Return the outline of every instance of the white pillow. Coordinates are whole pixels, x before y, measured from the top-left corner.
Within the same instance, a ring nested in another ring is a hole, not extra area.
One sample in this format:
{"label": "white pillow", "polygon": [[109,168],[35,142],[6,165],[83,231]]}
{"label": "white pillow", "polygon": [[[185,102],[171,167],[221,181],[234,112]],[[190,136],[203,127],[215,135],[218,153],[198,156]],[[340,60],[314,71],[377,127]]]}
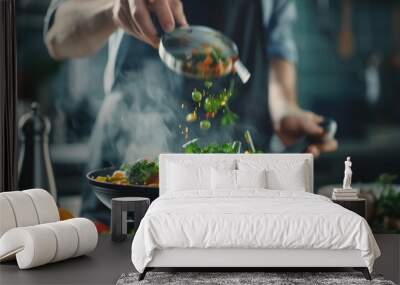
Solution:
{"label": "white pillow", "polygon": [[266,169],[267,173],[267,188],[274,190],[305,191],[309,183],[307,179],[308,168],[305,160],[285,160],[277,159],[265,160],[254,158],[256,159],[242,159],[238,161],[238,170],[259,170]]}
{"label": "white pillow", "polygon": [[267,188],[267,172],[264,168],[263,170],[236,170],[236,175],[237,187],[240,188]]}
{"label": "white pillow", "polygon": [[220,169],[212,168],[212,189],[215,190],[228,190],[233,191],[231,190],[236,190],[236,170],[226,169]]}
{"label": "white pillow", "polygon": [[306,183],[305,176],[304,167],[298,167],[291,170],[290,180],[284,171],[273,170],[267,171],[268,189],[277,190],[301,191],[305,192],[306,191],[305,187]]}
{"label": "white pillow", "polygon": [[181,191],[199,189],[211,189],[211,167],[191,166],[187,166],[179,164],[173,163],[168,163],[168,172],[167,187],[168,191]]}
{"label": "white pillow", "polygon": [[231,190],[229,191],[237,190],[241,188],[267,188],[267,183],[266,170],[236,170],[218,169],[212,168],[212,189],[215,190]]}

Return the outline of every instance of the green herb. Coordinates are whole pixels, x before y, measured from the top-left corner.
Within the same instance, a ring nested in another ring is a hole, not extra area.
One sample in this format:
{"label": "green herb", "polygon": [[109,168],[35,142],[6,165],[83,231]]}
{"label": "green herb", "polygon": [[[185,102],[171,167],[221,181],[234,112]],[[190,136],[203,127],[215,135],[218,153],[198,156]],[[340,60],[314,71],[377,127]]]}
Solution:
{"label": "green herb", "polygon": [[206,81],[205,80],[204,85],[207,89],[209,89],[213,86],[213,82],[211,81]]}
{"label": "green herb", "polygon": [[227,107],[223,109],[223,115],[221,119],[221,125],[225,127],[235,124],[238,121],[239,117],[238,115],[233,112]]}
{"label": "green herb", "polygon": [[194,138],[196,139],[193,139],[183,145],[182,146],[183,150],[184,148],[185,153],[200,153],[201,151],[201,149],[199,145],[197,144],[198,138]]}
{"label": "green herb", "polygon": [[195,139],[183,145],[184,151],[186,153],[198,153],[196,154],[203,153],[201,154],[208,153],[239,153],[240,151],[241,143],[236,141],[229,143],[217,144],[219,143],[212,143],[202,147],[198,144],[198,139]]}
{"label": "green herb", "polygon": [[120,169],[125,172],[127,177],[130,184],[139,185],[144,185],[153,177],[159,174],[159,168],[157,163],[152,161],[149,161],[145,159],[137,161],[134,165],[127,164],[123,164]]}

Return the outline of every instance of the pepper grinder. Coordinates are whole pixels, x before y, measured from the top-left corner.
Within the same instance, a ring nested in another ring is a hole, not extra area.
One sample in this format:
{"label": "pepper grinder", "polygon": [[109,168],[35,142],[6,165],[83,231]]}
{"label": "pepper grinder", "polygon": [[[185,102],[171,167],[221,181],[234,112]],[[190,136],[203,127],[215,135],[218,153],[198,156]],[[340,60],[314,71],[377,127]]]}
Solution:
{"label": "pepper grinder", "polygon": [[50,160],[49,147],[48,143],[51,126],[49,119],[40,113],[38,104],[35,101],[31,106],[31,110],[20,118],[18,125],[19,130],[20,150],[18,164],[18,185],[20,190],[32,188],[42,188],[48,191],[57,202],[57,193],[52,165]]}

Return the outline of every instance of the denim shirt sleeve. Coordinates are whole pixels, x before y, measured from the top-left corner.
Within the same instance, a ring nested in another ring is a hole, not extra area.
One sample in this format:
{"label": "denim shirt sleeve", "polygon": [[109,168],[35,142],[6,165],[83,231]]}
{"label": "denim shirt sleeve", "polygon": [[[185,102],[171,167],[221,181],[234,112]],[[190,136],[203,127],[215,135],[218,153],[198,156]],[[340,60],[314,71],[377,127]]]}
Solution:
{"label": "denim shirt sleeve", "polygon": [[282,58],[292,62],[297,62],[298,57],[296,44],[293,36],[292,27],[296,19],[297,15],[296,7],[294,1],[290,0],[262,0],[263,16],[263,21],[267,34],[267,54],[269,58],[274,57]]}
{"label": "denim shirt sleeve", "polygon": [[53,23],[54,19],[54,16],[56,11],[65,0],[52,0],[47,11],[44,19],[43,36],[44,38],[46,34],[51,27]]}

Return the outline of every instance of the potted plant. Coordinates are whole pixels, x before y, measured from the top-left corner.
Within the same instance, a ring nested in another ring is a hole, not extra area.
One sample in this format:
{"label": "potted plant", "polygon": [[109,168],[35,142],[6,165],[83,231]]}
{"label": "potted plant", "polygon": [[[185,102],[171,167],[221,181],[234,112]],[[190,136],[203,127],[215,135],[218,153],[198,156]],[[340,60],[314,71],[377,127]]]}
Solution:
{"label": "potted plant", "polygon": [[377,203],[380,213],[384,219],[384,227],[389,230],[400,231],[400,192],[395,186],[393,182],[397,179],[397,175],[386,174],[382,174],[379,178],[377,184],[383,189]]}

